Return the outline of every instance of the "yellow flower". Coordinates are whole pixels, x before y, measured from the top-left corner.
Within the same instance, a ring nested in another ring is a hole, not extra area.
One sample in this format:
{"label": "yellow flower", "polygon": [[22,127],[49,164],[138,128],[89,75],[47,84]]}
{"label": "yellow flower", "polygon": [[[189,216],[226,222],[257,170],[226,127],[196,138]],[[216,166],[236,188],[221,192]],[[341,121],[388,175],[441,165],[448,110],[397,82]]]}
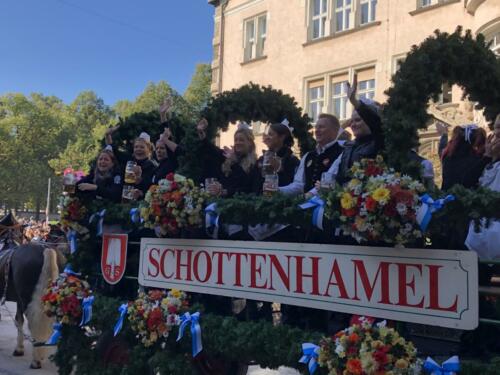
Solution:
{"label": "yellow flower", "polygon": [[341,197],[341,207],[346,210],[351,209],[354,207],[355,207],[355,202],[351,194],[347,193],[343,193]]}
{"label": "yellow flower", "polygon": [[349,189],[353,189],[360,185],[361,183],[362,182],[358,179],[355,178],[353,179],[348,183],[348,187]]}
{"label": "yellow flower", "polygon": [[182,294],[181,290],[173,289],[172,288],[171,293],[174,298],[181,298]]}
{"label": "yellow flower", "polygon": [[395,363],[395,367],[399,369],[404,369],[408,368],[409,365],[407,361],[406,360],[401,358],[402,359],[398,359]]}
{"label": "yellow flower", "polygon": [[375,201],[380,202],[387,202],[390,196],[390,192],[388,189],[381,187],[379,187],[373,192],[372,197]]}

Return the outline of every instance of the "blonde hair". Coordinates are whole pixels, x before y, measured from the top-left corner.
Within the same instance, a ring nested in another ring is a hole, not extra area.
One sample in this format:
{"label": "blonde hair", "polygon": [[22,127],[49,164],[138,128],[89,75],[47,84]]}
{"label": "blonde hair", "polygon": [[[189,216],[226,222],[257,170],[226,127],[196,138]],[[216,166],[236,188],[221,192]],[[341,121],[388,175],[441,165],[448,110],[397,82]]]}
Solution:
{"label": "blonde hair", "polygon": [[245,173],[249,173],[250,169],[255,165],[257,159],[256,154],[256,149],[253,132],[249,129],[238,129],[235,133],[235,138],[237,134],[242,134],[245,138],[250,144],[250,149],[247,154],[241,157],[233,153],[230,157],[226,159],[222,165],[222,171],[227,178],[231,172],[231,167],[235,164],[239,164],[245,172]]}
{"label": "blonde hair", "polygon": [[154,151],[154,145],[150,142],[144,139],[144,138],[136,137],[133,142],[133,146],[135,146],[135,143],[141,141],[139,142],[143,142],[146,146],[146,147],[149,152],[148,158],[151,158]]}

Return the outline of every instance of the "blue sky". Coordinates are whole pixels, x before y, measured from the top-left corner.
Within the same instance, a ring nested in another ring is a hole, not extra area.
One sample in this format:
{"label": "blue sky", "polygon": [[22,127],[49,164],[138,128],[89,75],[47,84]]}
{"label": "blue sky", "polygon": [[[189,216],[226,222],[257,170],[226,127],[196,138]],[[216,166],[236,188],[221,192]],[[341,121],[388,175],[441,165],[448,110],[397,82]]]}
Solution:
{"label": "blue sky", "polygon": [[55,95],[69,103],[82,90],[93,90],[110,106],[120,99],[132,99],[139,95],[149,81],[165,80],[181,93],[185,90],[197,63],[211,61],[211,41],[213,33],[213,8],[205,0],[0,0],[0,95],[9,92],[20,92],[26,94],[38,92],[48,95]]}

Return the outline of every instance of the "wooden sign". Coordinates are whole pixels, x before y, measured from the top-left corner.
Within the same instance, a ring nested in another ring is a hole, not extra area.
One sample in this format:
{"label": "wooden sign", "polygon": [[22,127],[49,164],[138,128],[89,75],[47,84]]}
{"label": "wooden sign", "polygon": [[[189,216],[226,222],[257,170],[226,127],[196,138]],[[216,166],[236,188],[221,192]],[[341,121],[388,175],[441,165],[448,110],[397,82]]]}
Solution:
{"label": "wooden sign", "polygon": [[143,238],[141,243],[139,283],[144,286],[164,288],[176,288],[187,291],[281,303],[367,316],[470,330],[478,326],[478,285],[476,253],[465,251],[433,250],[309,244]]}

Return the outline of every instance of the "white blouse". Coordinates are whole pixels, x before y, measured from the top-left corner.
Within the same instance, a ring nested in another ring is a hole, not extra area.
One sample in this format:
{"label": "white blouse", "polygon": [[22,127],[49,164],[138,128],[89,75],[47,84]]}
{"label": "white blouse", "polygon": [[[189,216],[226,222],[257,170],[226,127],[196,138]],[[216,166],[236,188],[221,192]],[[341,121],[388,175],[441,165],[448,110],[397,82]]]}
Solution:
{"label": "white blouse", "polygon": [[[490,221],[490,225],[486,228],[485,221],[483,218],[479,232],[475,231],[473,222],[470,223],[467,237],[465,243],[469,250],[475,251],[480,258],[488,260],[496,259],[500,259],[500,220]],[[496,161],[493,165],[486,168],[479,180],[480,185],[495,191],[500,192],[500,161]]]}

